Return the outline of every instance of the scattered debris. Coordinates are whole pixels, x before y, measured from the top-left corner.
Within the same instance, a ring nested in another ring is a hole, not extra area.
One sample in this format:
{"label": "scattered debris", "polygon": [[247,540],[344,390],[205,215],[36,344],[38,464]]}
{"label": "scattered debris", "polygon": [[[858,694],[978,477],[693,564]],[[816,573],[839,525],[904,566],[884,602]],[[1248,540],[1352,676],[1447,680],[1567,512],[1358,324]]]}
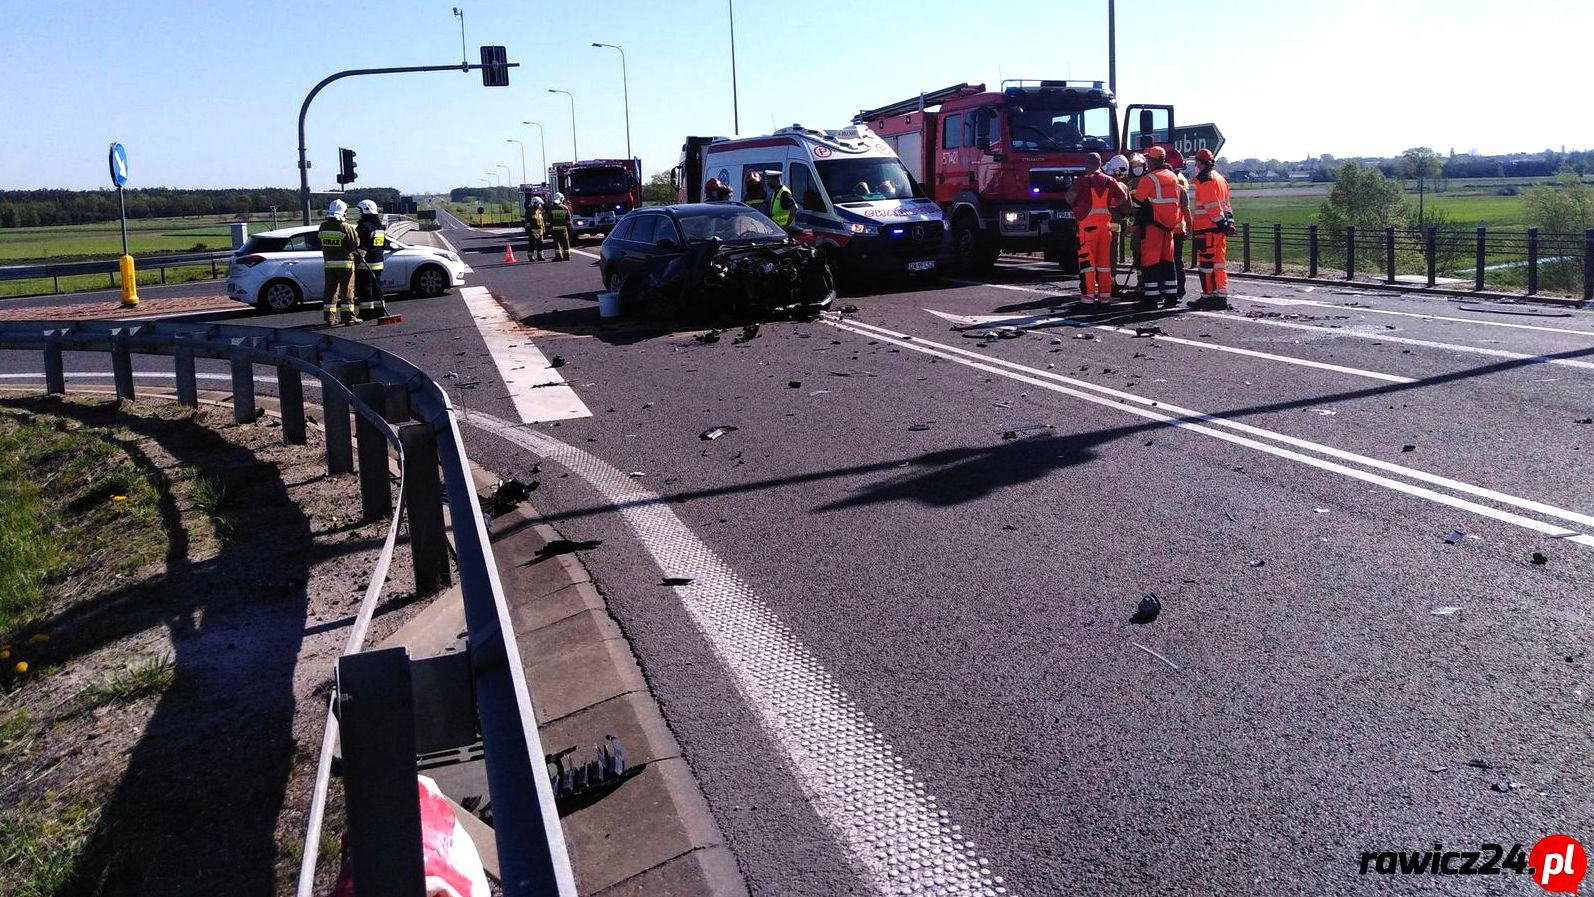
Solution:
{"label": "scattered debris", "polygon": [[1266,565],[1266,561],[1261,559],[1253,559],[1248,562],[1248,565],[1252,568],[1260,568]]}
{"label": "scattered debris", "polygon": [[1072,338],[1076,340],[1095,340],[1096,338],[1095,334],[1085,333],[1073,335]]}
{"label": "scattered debris", "polygon": [[1450,534],[1444,537],[1443,541],[1449,544],[1456,544],[1462,541],[1465,537],[1465,532],[1458,530],[1453,530]]}
{"label": "scattered debris", "polygon": [[538,557],[546,557],[583,551],[593,550],[604,544],[602,539],[575,541],[561,538],[548,542],[537,551]]}
{"label": "scattered debris", "polygon": [[499,479],[488,500],[488,513],[496,517],[508,512],[529,498],[531,492],[538,488],[541,482],[535,481],[528,483],[515,478],[507,480]]}
{"label": "scattered debris", "polygon": [[700,433],[700,440],[714,440],[738,429],[736,426],[716,426]]}
{"label": "scattered debris", "polygon": [[608,734],[605,738],[606,743],[594,751],[594,759],[584,763],[573,759],[565,760],[577,750],[575,746],[544,757],[556,804],[562,802],[566,805],[557,808],[561,814],[566,814],[613,790],[629,778],[641,772],[647,764],[627,768],[619,740],[614,734]]}
{"label": "scattered debris", "polygon": [[818,396],[831,393],[829,389],[818,389],[809,393],[810,396]]}
{"label": "scattered debris", "polygon": [[1412,444],[1407,444],[1402,447],[1401,451],[1404,453],[1412,452],[1416,450],[1416,445]]}
{"label": "scattered debris", "polygon": [[1548,557],[1541,552],[1535,551],[1530,558],[1533,565],[1545,565],[1548,561]]}
{"label": "scattered debris", "polygon": [[1145,625],[1154,621],[1161,612],[1161,601],[1154,593],[1149,593],[1143,596],[1129,622],[1135,625]]}
{"label": "scattered debris", "polygon": [[1161,654],[1145,646],[1138,643],[1131,643],[1137,648],[1151,655],[1164,663],[1176,671],[1182,671],[1182,668]]}
{"label": "scattered debris", "polygon": [[1491,770],[1495,767],[1490,763],[1486,761],[1477,759],[1468,760],[1465,765],[1482,770]]}
{"label": "scattered debris", "polygon": [[801,387],[801,381],[792,380],[794,381],[788,381],[788,388],[796,389]]}
{"label": "scattered debris", "polygon": [[695,341],[704,344],[709,344],[719,342],[721,331],[717,329],[713,329],[706,332],[695,337]]}
{"label": "scattered debris", "polygon": [[1148,326],[1146,327],[1134,327],[1134,338],[1152,337],[1163,334],[1159,326]]}
{"label": "scattered debris", "polygon": [[1575,423],[1583,425],[1594,424],[1594,418],[1582,418],[1575,421]]}
{"label": "scattered debris", "polygon": [[1003,524],[1002,529],[1006,531],[1017,531],[1018,529],[1017,525],[1007,524]]}
{"label": "scattered debris", "polygon": [[1055,337],[1050,340],[1050,345],[1059,345],[1063,343],[1062,339],[1058,337]]}
{"label": "scattered debris", "polygon": [[628,477],[633,478],[641,478],[646,476],[645,472],[639,471],[632,471],[627,474]]}
{"label": "scattered debris", "polygon": [[1051,424],[1039,422],[1024,422],[1005,426],[1001,438],[1005,440],[1017,439],[1021,436],[1043,431],[1048,431],[1053,428]]}
{"label": "scattered debris", "polygon": [[1515,782],[1500,781],[1493,784],[1492,789],[1501,793],[1511,793],[1526,787],[1523,783]]}
{"label": "scattered debris", "polygon": [[1314,508],[1314,513],[1327,513],[1332,510],[1329,508],[1320,507],[1318,508]]}
{"label": "scattered debris", "polygon": [[1317,414],[1324,416],[1333,416],[1338,414],[1339,412],[1335,410],[1325,409],[1319,409]]}
{"label": "scattered debris", "polygon": [[930,429],[930,425],[923,423],[916,423],[908,426],[907,430],[916,432],[921,431],[925,431]]}
{"label": "scattered debris", "polygon": [[560,355],[555,354],[549,362],[549,367],[556,369],[562,367],[566,364],[566,360]]}
{"label": "scattered debris", "polygon": [[1458,606],[1441,606],[1431,610],[1431,615],[1440,616],[1452,616],[1461,612],[1462,608]]}
{"label": "scattered debris", "polygon": [[838,311],[843,314],[852,313],[856,313],[860,310],[856,305],[848,304],[839,307]]}
{"label": "scattered debris", "polygon": [[1448,766],[1438,766],[1436,767],[1431,767],[1427,770],[1431,773],[1439,773],[1444,772],[1449,770],[1451,768]]}
{"label": "scattered debris", "polygon": [[740,344],[749,342],[757,337],[760,328],[758,323],[754,323],[743,326],[741,335],[732,341],[733,343]]}
{"label": "scattered debris", "polygon": [[693,578],[685,577],[667,577],[662,577],[661,585],[670,586],[684,586],[694,582]]}

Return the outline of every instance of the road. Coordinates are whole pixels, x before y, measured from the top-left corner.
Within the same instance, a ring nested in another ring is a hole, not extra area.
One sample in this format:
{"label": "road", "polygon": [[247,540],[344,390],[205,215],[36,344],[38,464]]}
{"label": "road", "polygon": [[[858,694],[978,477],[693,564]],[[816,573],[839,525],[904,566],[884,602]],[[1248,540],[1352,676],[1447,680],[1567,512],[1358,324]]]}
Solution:
{"label": "road", "polygon": [[[1590,633],[1594,511],[1582,455],[1594,430],[1594,314],[1239,279],[1230,313],[1077,312],[1073,287],[1043,266],[1005,258],[987,278],[872,289],[841,299],[858,311],[704,341],[651,323],[598,321],[593,243],[567,263],[503,264],[505,233],[474,232],[443,212],[441,236],[474,268],[463,292],[396,304],[402,325],[339,329],[416,361],[446,382],[466,417],[469,453],[489,468],[539,481],[534,501],[567,538],[603,542],[583,557],[622,626],[756,894],[1517,894],[1537,891],[1522,877],[1362,875],[1363,852],[1524,846],[1554,832],[1594,837]],[[1142,627],[1127,622],[1145,594],[1161,596],[1161,617]],[[314,308],[271,319],[273,324],[316,327]],[[1015,339],[970,338],[991,324],[1019,328]],[[72,357],[69,370],[103,370],[101,359]]]}

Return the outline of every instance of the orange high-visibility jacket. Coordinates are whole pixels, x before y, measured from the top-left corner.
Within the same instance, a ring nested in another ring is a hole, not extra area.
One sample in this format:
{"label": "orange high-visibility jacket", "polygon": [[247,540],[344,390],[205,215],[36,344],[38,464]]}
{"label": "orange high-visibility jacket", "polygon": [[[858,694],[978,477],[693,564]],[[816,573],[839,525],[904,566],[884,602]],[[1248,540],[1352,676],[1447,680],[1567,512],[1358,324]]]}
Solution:
{"label": "orange high-visibility jacket", "polygon": [[1191,208],[1194,229],[1198,231],[1217,229],[1219,220],[1233,216],[1229,200],[1229,188],[1225,177],[1212,168],[1207,171],[1196,176],[1194,187],[1194,195]]}
{"label": "orange high-visibility jacket", "polygon": [[1150,204],[1154,222],[1165,230],[1172,231],[1178,229],[1181,220],[1180,199],[1180,190],[1175,174],[1166,167],[1148,171],[1135,186],[1133,198],[1139,204]]}

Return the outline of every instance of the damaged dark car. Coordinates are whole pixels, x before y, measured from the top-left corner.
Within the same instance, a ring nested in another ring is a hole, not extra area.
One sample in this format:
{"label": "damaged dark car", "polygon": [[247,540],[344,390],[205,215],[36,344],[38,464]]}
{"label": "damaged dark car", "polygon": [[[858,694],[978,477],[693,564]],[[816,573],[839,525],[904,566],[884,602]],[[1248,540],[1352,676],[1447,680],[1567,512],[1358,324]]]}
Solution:
{"label": "damaged dark car", "polygon": [[814,317],[835,299],[834,281],[827,260],[814,248],[801,244],[768,217],[740,202],[714,202],[641,209],[620,220],[603,244],[598,265],[606,289],[617,292],[624,312],[699,322],[728,323]]}

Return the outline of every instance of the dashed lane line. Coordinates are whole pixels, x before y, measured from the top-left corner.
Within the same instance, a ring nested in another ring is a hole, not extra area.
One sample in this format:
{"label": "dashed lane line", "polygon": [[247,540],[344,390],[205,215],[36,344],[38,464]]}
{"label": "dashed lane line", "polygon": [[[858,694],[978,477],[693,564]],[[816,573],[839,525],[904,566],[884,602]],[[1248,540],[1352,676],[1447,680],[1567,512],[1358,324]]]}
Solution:
{"label": "dashed lane line", "polygon": [[1396,316],[1506,328],[1565,334],[1588,337],[1594,337],[1594,331],[1581,330],[1489,320],[1473,319],[1424,313],[1398,311],[1282,297],[1268,297],[1248,295],[1233,295],[1232,298],[1264,304],[1283,306],[1306,306],[1383,315]]}
{"label": "dashed lane line", "polygon": [[[1350,452],[1069,377],[860,322],[827,317],[821,321],[836,328],[951,361],[989,373],[1194,432],[1423,499],[1589,547],[1594,547],[1594,536],[1361,469],[1337,462],[1344,461],[1594,529],[1594,517],[1584,514]],[[1334,461],[1302,453],[1296,449],[1326,456]]]}
{"label": "dashed lane line", "polygon": [[[1235,354],[1271,361],[1336,372],[1388,382],[1407,384],[1418,382],[1413,378],[1317,361],[1171,336],[1159,332],[1154,338],[1158,341]],[[1026,328],[1060,324],[1080,328],[1088,328],[1136,337],[1136,330],[1116,326],[1047,315],[1014,316],[992,315],[961,315],[930,309],[924,311],[946,320],[970,326],[1008,326]]]}
{"label": "dashed lane line", "polygon": [[479,412],[466,412],[462,417],[467,424],[562,465],[583,479],[620,513],[664,576],[691,580],[674,591],[764,728],[787,757],[809,802],[880,895],[934,895],[938,897],[1000,897],[1009,891],[913,772],[818,660],[753,590],[657,496],[599,457],[540,433]]}

